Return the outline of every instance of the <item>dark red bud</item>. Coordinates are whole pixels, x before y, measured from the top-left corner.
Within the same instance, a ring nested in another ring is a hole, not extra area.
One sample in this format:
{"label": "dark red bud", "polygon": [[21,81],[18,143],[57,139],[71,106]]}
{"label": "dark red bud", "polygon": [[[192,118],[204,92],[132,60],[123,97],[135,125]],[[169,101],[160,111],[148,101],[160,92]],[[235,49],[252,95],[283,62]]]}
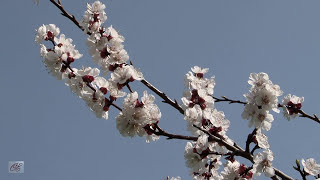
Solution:
{"label": "dark red bud", "polygon": [[70,63],[74,62],[74,58],[69,56],[67,59],[68,62]]}
{"label": "dark red bud", "polygon": [[122,89],[124,85],[122,84],[117,83],[118,90],[121,90]]}
{"label": "dark red bud", "polygon": [[68,75],[69,80],[70,79],[76,76],[75,75],[73,72],[72,73],[71,71]]}
{"label": "dark red bud", "polygon": [[107,49],[108,48],[104,48],[101,52],[100,50],[100,57],[104,59],[110,55],[110,54]]}
{"label": "dark red bud", "polygon": [[135,106],[136,108],[143,107],[145,105],[141,102],[139,102],[138,98],[136,101],[136,105]]}
{"label": "dark red bud", "polygon": [[105,105],[103,108],[103,111],[108,111],[109,110],[109,106]]}
{"label": "dark red bud", "polygon": [[113,71],[117,68],[117,64],[115,65],[109,65],[108,69],[110,70],[108,71]]}
{"label": "dark red bud", "polygon": [[195,94],[193,95],[198,95],[197,90],[195,89],[192,90],[192,95]]}
{"label": "dark red bud", "polygon": [[47,32],[47,36],[46,40],[52,39],[54,36],[54,34],[50,31]]}
{"label": "dark red bud", "polygon": [[199,78],[203,78],[203,73],[196,73],[195,76]]}
{"label": "dark red bud", "polygon": [[107,88],[103,87],[101,87],[100,90],[103,94],[107,94],[107,90],[108,92]]}
{"label": "dark red bud", "polygon": [[299,109],[301,109],[302,105],[303,104],[299,103],[297,105],[296,103],[296,108]]}
{"label": "dark red bud", "polygon": [[208,120],[206,119],[202,119],[202,126],[207,126],[208,124]]}
{"label": "dark red bud", "polygon": [[84,75],[86,76],[82,76],[83,81],[88,83],[92,83],[90,82],[94,81],[94,77],[89,75]]}
{"label": "dark red bud", "polygon": [[117,98],[110,95],[110,97],[109,95],[110,101],[115,101]]}
{"label": "dark red bud", "polygon": [[109,41],[113,38],[110,34],[109,36],[107,36],[108,41]]}
{"label": "dark red bud", "polygon": [[133,82],[135,79],[131,76],[129,79],[130,82]]}
{"label": "dark red bud", "polygon": [[246,170],[247,169],[245,165],[243,164],[241,164],[239,168],[239,174],[243,174]]}
{"label": "dark red bud", "polygon": [[204,110],[206,108],[206,104],[204,103],[202,104],[200,104],[201,109]]}

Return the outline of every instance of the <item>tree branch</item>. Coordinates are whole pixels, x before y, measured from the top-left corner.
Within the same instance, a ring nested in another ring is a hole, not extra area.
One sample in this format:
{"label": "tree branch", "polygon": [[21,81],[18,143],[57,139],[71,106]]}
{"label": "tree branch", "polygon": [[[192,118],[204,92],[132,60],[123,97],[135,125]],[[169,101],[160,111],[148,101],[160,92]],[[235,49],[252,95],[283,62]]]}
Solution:
{"label": "tree branch", "polygon": [[[61,16],[62,15],[69,19],[79,28],[83,31],[84,31],[84,29],[77,20],[74,15],[71,15],[66,11],[65,10],[61,3],[61,0],[57,0],[59,1],[57,3],[56,0],[50,0],[50,2],[54,4],[61,12]],[[89,32],[86,33],[89,35],[91,35],[91,33]]]}
{"label": "tree branch", "polygon": [[162,98],[164,101],[162,102],[169,104],[176,109],[182,114],[184,114],[184,110],[182,108],[175,99],[174,101],[169,98],[166,94],[159,90],[146,80],[144,79],[140,81],[142,82],[142,83],[152,91]]}
{"label": "tree branch", "polygon": [[[302,117],[308,118],[320,124],[320,120],[316,114],[312,114],[314,115],[312,116],[304,112],[303,110],[299,109],[292,109],[296,112],[299,113],[299,116]],[[279,104],[278,103],[278,107],[283,107],[283,105]]]}
{"label": "tree branch", "polygon": [[210,96],[216,101],[214,102],[229,102],[229,104],[237,103],[240,104],[244,104],[244,105],[248,103],[246,102],[245,102],[238,100],[233,100],[228,98],[224,96],[221,97],[223,98],[218,98],[214,96]]}
{"label": "tree branch", "polygon": [[[235,143],[231,145],[224,140],[215,136],[204,130],[196,126],[196,127],[209,135],[209,142],[216,142],[226,147],[228,150],[233,152],[235,156],[240,156],[247,159],[253,163],[254,163],[252,154],[249,152],[247,152]],[[172,100],[164,93],[159,90],[147,81],[145,80],[141,80],[142,83],[151,90],[163,99],[165,103],[169,104],[176,109],[182,114],[184,114],[184,110],[181,107],[176,100]],[[151,127],[146,127],[149,131],[159,136],[164,136],[168,139],[177,139],[186,140],[197,141],[198,137],[178,135],[169,133],[163,130],[156,124],[155,130],[150,128]],[[54,4],[61,12],[61,14],[69,19],[80,29],[84,32],[84,28],[80,26],[79,22],[76,19],[74,15],[70,15],[63,7],[60,0],[57,2],[54,0],[49,1]],[[215,102],[229,102],[229,104],[235,103],[242,104],[246,104],[248,103],[237,100],[232,100],[224,96],[220,99],[212,96],[215,100]],[[284,180],[292,180],[294,179],[277,169],[274,168],[276,175],[280,177]],[[304,117],[307,117],[314,120],[312,116],[306,114],[301,110],[300,114]],[[112,103],[111,105],[115,107],[119,110],[122,111],[120,107]],[[315,121],[320,122],[319,118],[314,114]],[[86,34],[91,35],[91,33],[89,32]]]}

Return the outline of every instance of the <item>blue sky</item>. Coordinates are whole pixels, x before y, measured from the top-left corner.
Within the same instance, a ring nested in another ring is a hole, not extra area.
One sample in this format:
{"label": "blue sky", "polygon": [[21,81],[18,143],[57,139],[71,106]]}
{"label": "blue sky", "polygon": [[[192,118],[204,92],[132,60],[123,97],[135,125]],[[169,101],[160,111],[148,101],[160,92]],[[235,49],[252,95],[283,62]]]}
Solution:
{"label": "blue sky", "polygon": [[[197,1],[187,0],[163,1],[145,0],[106,0],[107,26],[112,24],[126,38],[125,46],[135,66],[141,69],[146,79],[173,98],[180,99],[184,88],[183,84],[184,75],[195,65],[210,68],[209,76],[214,75],[216,80],[215,95],[244,100],[243,94],[249,91],[248,78],[251,72],[267,72],[272,81],[280,86],[285,95],[289,93],[306,97],[302,108],[309,114],[320,113],[319,105],[320,95],[319,75],[320,43],[320,2],[315,0],[302,1],[296,0],[269,1],[238,0],[209,0]],[[64,83],[48,75],[40,57],[38,45],[34,43],[35,30],[41,25],[52,23],[60,27],[61,32],[73,39],[77,48],[84,56],[74,65],[78,66],[94,66],[88,54],[85,42],[86,36],[73,24],[67,19],[59,14],[59,10],[47,1],[41,0],[39,6],[34,5],[31,0],[2,1],[0,14],[3,18],[1,27],[2,41],[1,45],[2,63],[0,74],[2,81],[0,92],[0,148],[0,179],[9,180],[29,180],[112,179],[163,180],[167,176],[180,176],[184,179],[191,179],[185,166],[183,154],[186,141],[161,139],[146,145],[144,138],[123,138],[115,127],[115,117],[119,111],[110,109],[109,120],[97,119],[84,103],[71,93]],[[275,120],[270,131],[266,133],[275,156],[274,166],[291,176],[300,179],[299,174],[292,169],[296,159],[313,157],[320,163],[319,129],[320,125],[308,119],[298,118],[289,122],[280,114],[273,113]],[[241,119],[242,105],[216,103],[216,109],[224,111],[231,124],[228,135],[243,147],[247,136],[252,130],[248,128],[248,122]],[[157,97],[156,101],[163,114],[159,125],[170,133],[187,134],[185,120],[177,111],[166,104],[161,103],[161,99]],[[86,0],[66,1],[61,0],[66,9],[80,19],[86,7]],[[25,161],[25,174],[8,174],[8,161],[21,160]],[[141,83],[135,81],[132,87],[140,92],[146,89]]]}

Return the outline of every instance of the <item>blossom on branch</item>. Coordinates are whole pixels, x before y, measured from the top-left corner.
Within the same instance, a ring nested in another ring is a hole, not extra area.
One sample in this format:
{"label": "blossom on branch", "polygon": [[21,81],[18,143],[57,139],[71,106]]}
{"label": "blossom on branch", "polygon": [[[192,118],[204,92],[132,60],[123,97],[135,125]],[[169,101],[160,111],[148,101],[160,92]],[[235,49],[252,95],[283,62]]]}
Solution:
{"label": "blossom on branch", "polygon": [[303,168],[305,172],[309,174],[309,175],[316,176],[319,174],[320,174],[320,164],[317,164],[315,160],[316,159],[310,158],[306,160],[302,159],[301,162],[304,168]]}
{"label": "blossom on branch", "polygon": [[86,43],[89,48],[89,52],[92,57],[93,57],[93,61],[101,67],[104,73],[106,73],[115,69],[119,66],[123,64],[126,64],[129,59],[129,56],[124,48],[123,42],[125,41],[124,37],[119,34],[112,26],[111,26],[106,29],[104,29],[99,33],[93,34],[87,38],[87,43]]}
{"label": "blossom on branch", "polygon": [[54,24],[50,24],[48,25],[43,25],[38,28],[38,30],[36,30],[37,33],[35,37],[35,42],[39,44],[43,42],[44,40],[46,41],[51,40],[51,42],[54,38],[55,37],[60,33],[60,29]]}
{"label": "blossom on branch", "polygon": [[274,120],[272,115],[268,112],[271,110],[278,113],[279,112],[278,107],[278,96],[281,96],[283,92],[281,91],[279,85],[273,84],[271,80],[269,80],[269,76],[265,73],[251,73],[249,79],[248,83],[252,86],[249,93],[243,95],[247,98],[247,103],[242,114],[243,119],[249,120],[249,127],[255,126],[255,128],[261,128],[267,131],[271,129],[271,122]]}
{"label": "blossom on branch", "polygon": [[154,100],[155,100],[154,96],[149,94],[145,91],[143,96],[140,101],[139,101],[137,92],[129,93],[125,99],[124,99],[122,111],[116,118],[116,126],[122,136],[127,137],[127,136],[132,137],[136,135],[141,136],[139,137],[146,136],[147,138],[147,142],[150,135],[153,140],[157,140],[159,136],[155,136],[152,132],[148,132],[148,128],[154,129],[153,124],[158,123],[161,117],[161,113],[160,110],[156,104],[154,104]]}
{"label": "blossom on branch", "polygon": [[284,97],[281,104],[283,108],[283,113],[285,117],[289,120],[292,118],[295,118],[298,114],[300,112],[297,112],[301,109],[303,101],[304,101],[304,97],[299,97],[294,95],[288,94],[288,95]]}
{"label": "blossom on branch", "polygon": [[261,132],[261,129],[258,129],[254,137],[254,141],[260,148],[265,149],[269,149],[270,147],[269,143],[268,142],[268,137]]}
{"label": "blossom on branch", "polygon": [[81,58],[82,56],[72,43],[72,39],[66,38],[64,34],[61,34],[59,38],[56,37],[60,31],[53,23],[48,25],[44,25],[39,28],[35,39],[37,42],[41,42],[44,40],[51,41],[53,45],[53,48],[47,48],[44,44],[40,44],[40,54],[44,59],[44,63],[47,69],[51,75],[55,77],[59,80],[64,79],[70,71],[70,64],[75,60]]}
{"label": "blossom on branch", "polygon": [[91,33],[98,32],[100,27],[107,19],[107,18],[106,14],[104,10],[106,6],[99,1],[96,1],[91,5],[87,3],[87,10],[86,10],[80,23],[80,25],[84,28],[84,32],[86,33],[89,32]]}
{"label": "blossom on branch", "polygon": [[256,175],[260,176],[262,172],[266,175],[264,176],[271,177],[275,175],[274,167],[273,169],[272,164],[272,162],[274,158],[272,151],[270,149],[266,149],[268,150],[264,150],[261,154],[260,152],[255,155],[254,158],[254,162],[253,169]]}
{"label": "blossom on branch", "polygon": [[190,168],[190,172],[193,176],[194,179],[204,180],[209,178],[211,179],[215,179],[219,176],[218,171],[217,171],[221,164],[222,164],[220,160],[221,156],[222,155],[217,155],[211,152],[209,147],[211,143],[208,142],[208,135],[203,135],[199,136],[197,142],[187,142],[185,149],[185,153],[184,155],[186,162],[186,166]]}
{"label": "blossom on branch", "polygon": [[240,164],[238,161],[234,160],[232,161],[228,160],[225,164],[224,170],[221,173],[221,180],[235,180],[233,179],[242,180],[249,180],[253,179],[253,175],[252,168],[250,168],[244,165],[245,164]]}

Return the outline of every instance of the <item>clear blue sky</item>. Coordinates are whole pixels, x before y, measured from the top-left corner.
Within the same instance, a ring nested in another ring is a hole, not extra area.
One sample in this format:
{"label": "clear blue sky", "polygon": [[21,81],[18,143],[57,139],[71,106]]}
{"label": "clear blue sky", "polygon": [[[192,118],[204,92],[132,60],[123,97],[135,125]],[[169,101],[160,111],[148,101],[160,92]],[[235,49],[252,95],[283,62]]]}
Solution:
{"label": "clear blue sky", "polygon": [[[86,36],[73,24],[67,19],[59,14],[59,10],[47,1],[41,0],[39,6],[34,5],[31,0],[1,1],[1,60],[0,119],[0,180],[86,180],[90,179],[99,180],[111,179],[116,180],[132,179],[141,180],[163,180],[167,176],[180,176],[184,179],[191,179],[186,168],[183,155],[186,142],[162,138],[158,141],[147,144],[143,138],[123,138],[115,127],[115,117],[119,111],[110,109],[109,120],[97,119],[84,103],[71,93],[64,84],[48,75],[39,54],[39,47],[34,42],[35,29],[44,24],[53,23],[60,27],[61,32],[72,38],[77,49],[85,56],[78,61],[77,67],[92,65],[85,43]],[[126,37],[125,47],[136,67],[141,69],[146,79],[174,98],[180,99],[184,88],[183,83],[184,74],[194,65],[211,68],[209,74],[216,77],[215,95],[244,100],[243,94],[249,91],[248,78],[250,72],[267,72],[274,83],[279,84],[285,95],[290,93],[305,97],[304,110],[309,113],[320,113],[319,103],[320,97],[319,71],[320,61],[320,1],[314,0],[303,1],[299,0],[270,0],[266,1],[250,0],[205,0],[201,1],[187,0],[163,0],[159,1],[149,0],[104,0],[108,17],[107,25],[112,25]],[[319,125],[308,119],[298,118],[289,122],[281,116],[273,113],[275,120],[270,131],[266,133],[269,138],[271,148],[275,155],[274,166],[291,176],[300,179],[299,174],[292,169],[295,159],[313,157],[320,163]],[[216,104],[217,109],[224,111],[231,124],[228,135],[243,147],[247,136],[252,130],[247,127],[248,122],[241,119],[242,105],[230,104]],[[183,116],[166,104],[161,103],[161,99],[157,97],[156,101],[162,112],[161,127],[172,133],[188,134]],[[80,19],[86,8],[85,0],[61,0],[66,9]],[[25,174],[8,174],[8,161],[25,160]],[[140,82],[135,82],[133,88],[141,92],[145,89]]]}

